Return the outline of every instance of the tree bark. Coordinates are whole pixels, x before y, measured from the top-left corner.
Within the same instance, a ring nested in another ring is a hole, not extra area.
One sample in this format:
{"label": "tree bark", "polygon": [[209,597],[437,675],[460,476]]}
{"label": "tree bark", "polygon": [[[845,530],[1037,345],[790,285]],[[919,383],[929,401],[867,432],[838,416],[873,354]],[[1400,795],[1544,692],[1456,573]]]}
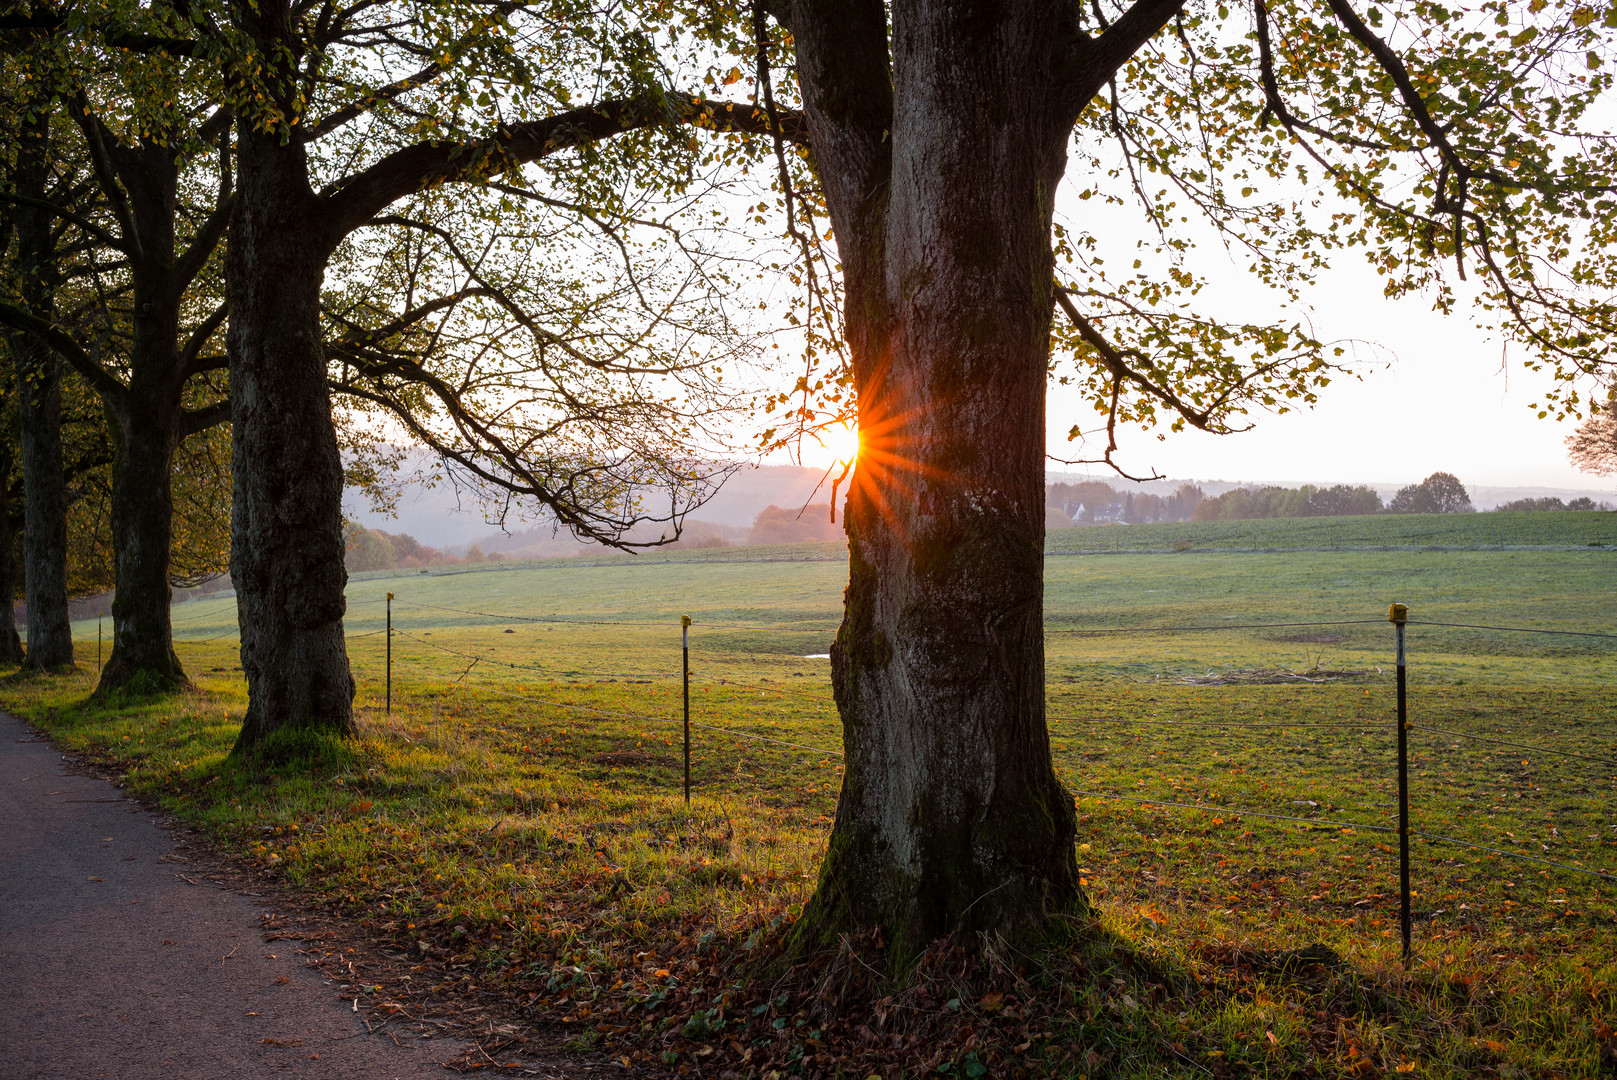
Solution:
{"label": "tree bark", "polygon": [[1074,801],[1054,775],[1045,720],[1042,608],[1046,379],[1052,302],[1050,228],[1072,114],[1049,94],[1051,43],[1072,35],[1057,5],[953,6],[932,0],[894,4],[890,104],[882,102],[886,49],[880,4],[798,0],[791,14],[812,137],[845,272],[845,314],[856,384],[862,445],[845,515],[851,562],[844,621],[832,651],[833,686],[844,725],[846,768],[836,820],[818,888],[793,933],[799,951],[831,945],[842,932],[879,928],[898,967],[941,935],[976,932],[1015,934],[1088,911],[1076,871]]}
{"label": "tree bark", "polygon": [[[72,666],[74,657],[67,594],[66,553],[67,498],[61,439],[61,376],[59,360],[52,349],[34,334],[13,334],[12,349],[15,361],[20,451],[24,481],[24,572],[27,607],[27,666],[45,671]],[[20,290],[29,307],[49,319],[55,281],[50,211],[38,206],[21,206],[15,212]],[[18,191],[34,199],[44,200],[47,191],[50,115],[42,108],[22,124],[17,171]]]}
{"label": "tree bark", "polygon": [[117,446],[113,469],[111,519],[115,547],[116,585],[112,607],[113,637],[111,653],[99,679],[97,694],[126,689],[154,692],[182,686],[188,681],[172,645],[170,568],[173,510],[171,476],[179,410],[173,394],[128,394],[123,408],[113,410],[117,424]]}
{"label": "tree bark", "polygon": [[108,148],[105,171],[120,180],[128,208],[126,240],[134,295],[132,335],[127,383],[102,378],[96,387],[116,423],[117,447],[113,468],[111,520],[116,562],[112,650],[98,682],[98,695],[121,689],[160,692],[185,685],[188,681],[172,644],[170,567],[173,532],[172,468],[184,418],[182,399],[186,376],[178,344],[182,308],[194,274],[217,242],[204,235],[195,238],[182,267],[176,257],[177,192],[180,167],[177,148],[152,140],[127,148],[86,120],[86,136],[99,135],[98,144]]}
{"label": "tree bark", "polygon": [[15,617],[15,604],[17,579],[15,526],[12,515],[10,481],[13,464],[14,445],[9,432],[0,431],[0,666],[19,666],[24,662],[25,656]]}
{"label": "tree bark", "polygon": [[303,147],[241,124],[238,129],[238,201],[230,232],[227,281],[231,318],[228,338],[232,400],[234,496],[231,571],[237,594],[242,663],[249,687],[248,712],[235,748],[246,750],[280,728],[316,728],[342,735],[353,734],[352,700],[355,692],[343,639],[346,576],[341,527],[342,469],[332,422],[320,328],[319,293],[329,249],[318,230],[304,226],[319,219]]}

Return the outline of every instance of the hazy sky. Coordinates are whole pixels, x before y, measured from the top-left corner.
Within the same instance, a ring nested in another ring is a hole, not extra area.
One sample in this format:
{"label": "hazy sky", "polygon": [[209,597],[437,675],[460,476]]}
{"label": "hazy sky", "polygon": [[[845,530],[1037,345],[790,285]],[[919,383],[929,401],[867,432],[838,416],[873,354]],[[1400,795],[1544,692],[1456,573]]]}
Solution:
{"label": "hazy sky", "polygon": [[[1455,474],[1468,484],[1606,489],[1617,486],[1605,479],[1578,472],[1568,464],[1563,440],[1577,424],[1540,420],[1529,406],[1551,380],[1522,366],[1523,350],[1512,345],[1502,372],[1500,341],[1473,326],[1463,306],[1450,318],[1434,313],[1425,299],[1386,300],[1371,273],[1355,266],[1334,270],[1314,306],[1314,324],[1323,339],[1346,337],[1378,343],[1385,351],[1383,363],[1368,349],[1361,381],[1341,377],[1323,391],[1316,409],[1280,416],[1254,413],[1255,428],[1242,434],[1215,437],[1191,431],[1157,442],[1153,436],[1131,433],[1123,441],[1123,458],[1132,471],[1154,469],[1171,476],[1222,479],[1413,482],[1441,469]],[[1059,389],[1051,398],[1050,453],[1076,458],[1064,436],[1074,419],[1073,404],[1062,400]]]}
{"label": "hazy sky", "polygon": [[[1383,297],[1375,275],[1346,256],[1312,297],[1311,321],[1321,339],[1348,338],[1380,346],[1358,350],[1364,361],[1361,381],[1342,376],[1324,390],[1316,409],[1278,416],[1256,412],[1252,431],[1220,437],[1189,431],[1161,440],[1136,429],[1123,431],[1119,461],[1141,476],[1153,470],[1174,478],[1311,482],[1413,483],[1438,470],[1452,472],[1468,485],[1553,487],[1617,492],[1617,482],[1576,471],[1567,462],[1563,440],[1577,425],[1538,419],[1529,406],[1550,380],[1523,367],[1524,351],[1512,345],[1505,371],[1501,371],[1501,341],[1474,327],[1463,304],[1450,318],[1434,313],[1423,297],[1392,302]],[[1066,458],[1097,456],[1099,446],[1080,453],[1065,437],[1074,421],[1091,427],[1094,418],[1059,387],[1052,390],[1049,412],[1049,453]],[[816,447],[805,447],[804,463],[824,465],[830,455]],[[1197,306],[1216,313],[1216,297]],[[1085,471],[1051,463],[1052,471]],[[1090,468],[1099,479],[1108,475],[1103,467]]]}

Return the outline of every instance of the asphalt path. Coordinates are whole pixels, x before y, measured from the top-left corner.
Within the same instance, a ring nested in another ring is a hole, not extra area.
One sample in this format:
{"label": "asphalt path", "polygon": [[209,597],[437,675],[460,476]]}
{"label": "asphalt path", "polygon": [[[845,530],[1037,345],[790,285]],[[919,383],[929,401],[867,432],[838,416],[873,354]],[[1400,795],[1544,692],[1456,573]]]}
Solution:
{"label": "asphalt path", "polygon": [[289,939],[264,942],[265,901],[220,888],[207,880],[196,849],[181,847],[160,822],[111,784],[79,771],[32,728],[0,712],[0,1076],[12,1080],[148,1079],[235,1080],[291,1076],[322,1080],[446,1080],[451,1075],[437,1063],[454,1059],[465,1045],[449,1038],[414,1042],[369,1034],[363,1020]]}

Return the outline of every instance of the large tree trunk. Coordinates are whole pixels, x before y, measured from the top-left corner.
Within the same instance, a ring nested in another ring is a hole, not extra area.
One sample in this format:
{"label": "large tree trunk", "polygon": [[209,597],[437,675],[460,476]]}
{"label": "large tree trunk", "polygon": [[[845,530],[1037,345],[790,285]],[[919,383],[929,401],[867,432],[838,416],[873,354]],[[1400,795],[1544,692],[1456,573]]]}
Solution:
{"label": "large tree trunk", "polygon": [[838,19],[800,0],[794,11],[799,67],[818,161],[846,273],[846,316],[858,395],[862,446],[847,506],[850,570],[844,622],[832,651],[833,685],[845,728],[846,769],[836,820],[818,889],[794,932],[799,949],[831,944],[844,931],[880,928],[899,966],[940,935],[977,931],[1014,934],[1087,910],[1076,871],[1074,802],[1053,773],[1044,713],[1042,601],[1046,381],[1051,309],[1051,216],[1072,117],[1047,101],[1035,61],[1063,27],[1035,4],[959,9],[929,0],[894,6],[890,136],[846,106],[850,98],[877,110],[880,88],[848,86],[846,56],[878,50],[880,6],[854,4]]}
{"label": "large tree trunk", "polygon": [[188,681],[172,646],[170,567],[173,508],[171,476],[179,410],[173,394],[161,390],[153,394],[130,393],[116,413],[118,442],[113,471],[111,517],[116,559],[116,586],[112,610],[114,625],[112,649],[98,685],[98,694],[122,688],[156,691],[182,686]]}
{"label": "large tree trunk", "polygon": [[[46,671],[73,665],[73,649],[67,594],[66,549],[67,496],[61,441],[61,375],[59,358],[45,342],[31,335],[13,335],[21,461],[24,480],[24,571],[27,606],[27,665]],[[16,210],[18,274],[25,304],[39,316],[51,317],[55,280],[50,211],[37,206],[22,206]],[[22,125],[17,176],[20,193],[35,199],[45,199],[48,162],[49,113],[43,110]]]}
{"label": "large tree trunk", "polygon": [[172,465],[179,439],[183,379],[176,347],[184,287],[175,280],[175,223],[179,169],[174,148],[153,143],[118,152],[138,253],[130,262],[135,296],[128,382],[120,389],[103,391],[103,399],[116,422],[117,451],[113,467],[111,520],[116,562],[112,651],[98,683],[98,694],[126,688],[159,693],[188,683],[172,644],[170,567],[173,526]]}
{"label": "large tree trunk", "polygon": [[248,681],[249,706],[236,749],[249,748],[280,727],[317,728],[345,735],[353,733],[352,701],[355,691],[342,638],[346,577],[341,526],[342,469],[334,431],[320,331],[319,294],[327,252],[323,237],[307,225],[318,218],[302,146],[240,124],[238,139],[238,206],[231,225],[228,260],[234,494],[231,572],[238,600],[242,663]]}

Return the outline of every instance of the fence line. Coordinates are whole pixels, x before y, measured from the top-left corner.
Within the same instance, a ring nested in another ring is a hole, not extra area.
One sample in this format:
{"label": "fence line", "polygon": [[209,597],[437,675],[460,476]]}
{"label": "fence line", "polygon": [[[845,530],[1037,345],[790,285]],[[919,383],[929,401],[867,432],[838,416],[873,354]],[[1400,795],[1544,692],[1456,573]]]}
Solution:
{"label": "fence line", "polygon": [[1132,797],[1110,793],[1073,789],[1076,795],[1135,803],[1151,806],[1163,806],[1191,810],[1227,814],[1231,816],[1250,816],[1302,823],[1318,826],[1327,826],[1339,829],[1353,829],[1388,833],[1396,835],[1397,829],[1393,827],[1286,815],[1222,806],[1182,803],[1167,800]]}
{"label": "fence line", "polygon": [[1611,881],[1617,882],[1617,876],[1578,866],[1556,862],[1535,856],[1498,849],[1454,838],[1412,830],[1410,836],[1433,841],[1447,843],[1483,851],[1515,859],[1530,861]]}
{"label": "fence line", "polygon": [[[1436,844],[1449,844],[1612,882],[1617,881],[1615,874],[1414,828],[1405,820],[1400,827],[1324,817],[1307,817],[1243,808],[1075,789],[1076,796],[1164,808],[1297,824],[1320,830],[1349,830],[1402,837],[1407,877],[1407,844],[1410,837]],[[1146,627],[1046,628],[1045,636],[1161,635],[1231,631],[1261,632],[1288,629],[1383,625],[1390,621],[1399,627],[1398,672],[1402,699],[1403,667],[1402,626],[1469,629],[1505,633],[1547,634],[1617,640],[1617,634],[1407,619],[1404,608],[1396,606],[1390,619],[1337,619],[1288,622]],[[453,682],[413,661],[398,660],[442,687],[457,687],[597,718],[656,724],[680,724],[682,719],[559,701],[501,689],[478,678],[468,680],[478,662],[554,680],[561,672],[442,645],[394,626],[394,632],[418,644],[471,662]],[[1054,724],[1178,727],[1206,734],[1235,734],[1238,730],[1307,731],[1350,730],[1400,737],[1417,725],[1404,722],[1400,699],[1399,731],[1383,730],[1383,720],[1325,721],[1209,721],[1055,715],[1046,718]],[[583,619],[498,613],[400,599],[396,602],[422,609],[495,620],[563,626],[670,627],[671,620]],[[1440,728],[1419,726],[1433,735],[1606,765],[1617,765],[1617,759]],[[845,752],[688,719],[688,727],[738,739],[788,748],[829,758],[845,759]],[[729,687],[828,705],[825,694],[783,686],[768,686],[728,679],[705,678],[700,681],[712,688]],[[754,630],[787,633],[834,634],[837,630],[751,623],[721,622],[704,625],[711,632]],[[614,673],[610,677],[658,679],[673,676],[659,672],[638,674]],[[1406,961],[1408,954],[1408,880],[1403,889]],[[383,629],[348,636],[356,640],[389,632]],[[569,676],[604,678],[604,673],[568,672]],[[194,642],[204,643],[234,636],[233,631]],[[1460,823],[1434,820],[1430,823],[1453,830]],[[1428,744],[1417,749],[1442,750],[1438,745]],[[1399,769],[1405,768],[1400,746]]]}
{"label": "fence line", "polygon": [[845,754],[840,751],[832,750],[761,736],[732,729],[692,721],[690,726],[704,729],[724,732],[734,736],[801,749],[824,755],[845,758]]}
{"label": "fence line", "polygon": [[[1111,793],[1087,791],[1074,789],[1075,794],[1088,797],[1130,802],[1148,806],[1160,806],[1197,811],[1226,814],[1232,817],[1248,816],[1313,825],[1386,833],[1396,835],[1398,831],[1395,827],[1333,821],[1328,819],[1306,818],[1238,808],[1182,803],[1172,801],[1124,796]],[[1516,859],[1529,861],[1616,882],[1617,876],[1570,864],[1563,863],[1418,830],[1411,830],[1409,836],[1416,838],[1452,844]]]}
{"label": "fence line", "polygon": [[710,686],[735,687],[756,690],[765,693],[779,694],[784,697],[796,697],[811,701],[823,706],[835,707],[834,701],[828,700],[825,695],[807,692],[788,687],[779,688],[748,683],[726,678],[717,679],[705,678],[700,680]]}
{"label": "fence line", "polygon": [[[427,641],[395,626],[394,635],[407,638],[430,648],[471,660],[552,677],[558,674],[604,678],[677,678],[679,673],[652,672],[648,673],[608,673],[569,671],[563,672],[531,665],[518,664],[481,654],[469,653]],[[385,629],[371,633],[385,633]]]}
{"label": "fence line", "polygon": [[[576,619],[557,616],[528,616],[506,613],[493,613],[395,598],[394,602],[416,607],[501,620],[561,625],[631,626],[666,627],[669,623],[659,620],[634,620],[620,619],[604,620]],[[838,628],[810,628],[769,624],[726,622],[709,624],[693,623],[693,625],[706,625],[718,629],[750,629],[789,633],[836,634]]]}
{"label": "fence line", "polygon": [[[555,670],[501,660],[482,654],[470,653],[427,641],[395,626],[393,633],[437,650],[471,660],[544,675],[559,674]],[[775,688],[728,679],[705,678],[701,681],[712,687],[732,686],[756,690],[767,693],[799,697],[824,705],[828,704],[823,696],[811,694],[788,687]],[[676,678],[680,673],[611,673],[611,677],[643,678]],[[569,672],[569,674],[601,677],[607,673]],[[362,637],[385,632],[380,630],[352,637]]]}
{"label": "fence line", "polygon": [[1165,720],[1145,718],[1133,719],[1127,718],[1062,716],[1046,716],[1047,721],[1089,723],[1135,724],[1203,728],[1259,728],[1268,729],[1349,728],[1362,729],[1374,727],[1382,721],[1342,722],[1321,722],[1309,721],[1294,723],[1264,721],[1260,722],[1210,721],[1198,722]]}
{"label": "fence line", "polygon": [[1466,624],[1412,619],[1406,621],[1413,626],[1429,626],[1476,629],[1509,632],[1588,637],[1617,640],[1617,634],[1583,631],[1496,626],[1479,624]]}
{"label": "fence line", "polygon": [[1089,636],[1097,636],[1115,634],[1139,634],[1193,632],[1232,630],[1259,630],[1289,628],[1303,628],[1354,625],[1386,625],[1386,619],[1352,619],[1311,622],[1294,622],[1282,623],[1149,627],[1045,629],[1046,634],[1067,634]]}
{"label": "fence line", "polygon": [[1458,738],[1526,750],[1537,753],[1567,757],[1617,766],[1617,760],[1578,752],[1563,751],[1559,750],[1492,738],[1428,726],[1424,726],[1425,730]]}
{"label": "fence line", "polygon": [[668,624],[664,621],[634,620],[604,620],[570,619],[553,616],[529,616],[499,613],[492,613],[395,598],[393,602],[414,607],[502,620],[544,624],[568,625],[635,626],[653,626],[664,627]]}
{"label": "fence line", "polygon": [[[1268,722],[1178,721],[1143,718],[1108,717],[1047,716],[1047,722],[1070,722],[1100,724],[1178,726],[1200,729],[1338,729],[1342,728],[1375,729],[1380,721],[1346,722]],[[1411,723],[1411,728],[1468,740],[1515,748],[1533,752],[1617,766],[1617,759],[1503,740],[1421,724]]]}
{"label": "fence line", "polygon": [[[630,713],[545,699],[504,691],[482,682],[469,683],[458,680],[448,683],[439,683],[444,686],[480,690],[512,699],[617,718],[676,724],[682,722],[676,718]],[[742,738],[791,747],[829,756],[844,757],[842,752],[820,748],[693,721],[690,726],[724,733]],[[401,660],[396,662],[415,669],[436,679],[441,677],[416,663]]]}

